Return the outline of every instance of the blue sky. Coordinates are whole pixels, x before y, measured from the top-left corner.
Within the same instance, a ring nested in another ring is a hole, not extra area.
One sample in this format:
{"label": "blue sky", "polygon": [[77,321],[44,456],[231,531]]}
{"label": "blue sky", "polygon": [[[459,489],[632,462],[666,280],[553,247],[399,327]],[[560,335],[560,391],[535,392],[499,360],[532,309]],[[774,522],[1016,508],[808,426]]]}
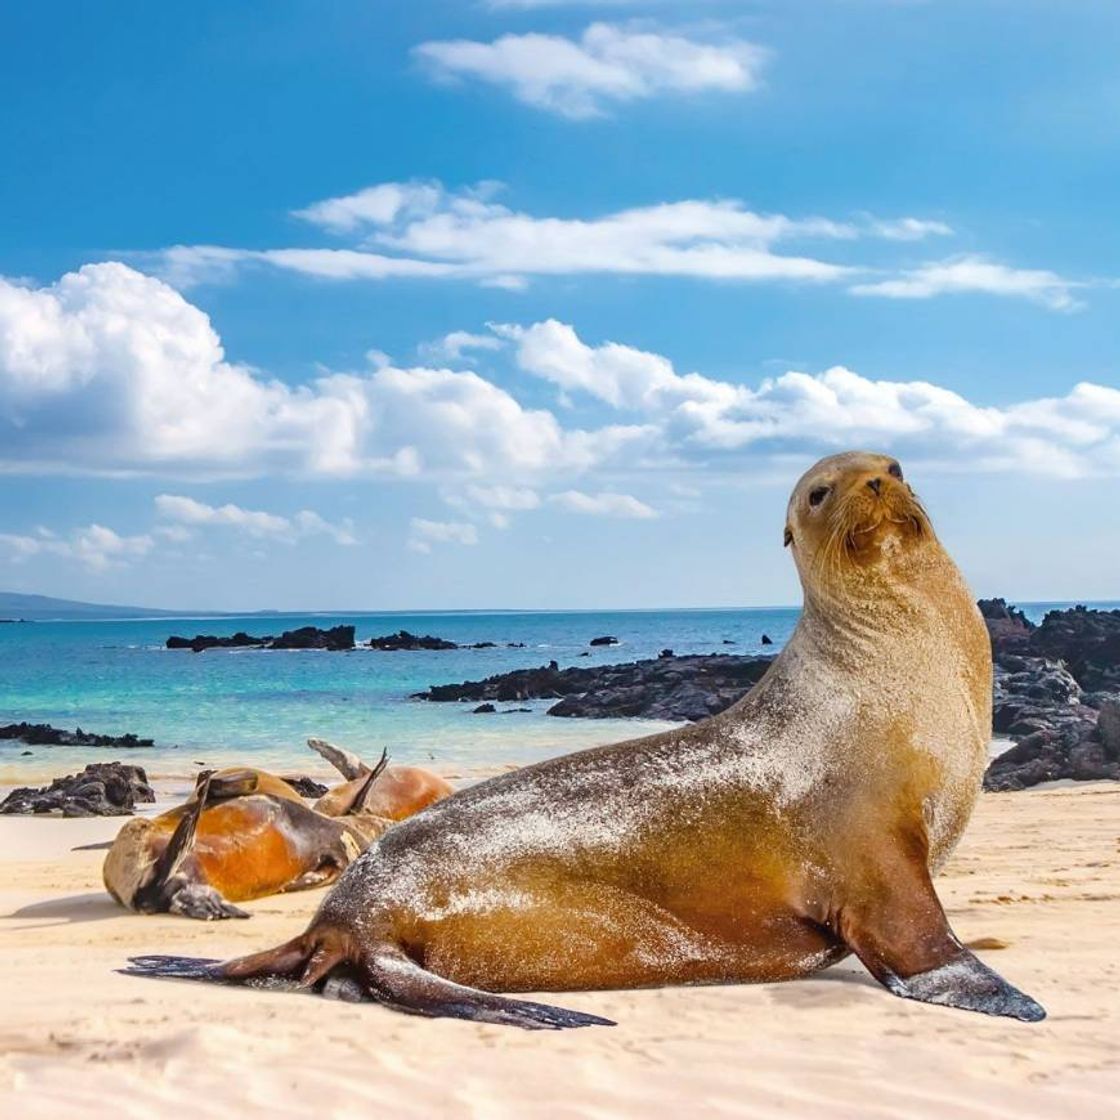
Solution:
{"label": "blue sky", "polygon": [[0,587],[163,606],[320,608],[690,606],[796,602],[796,578],[780,543],[787,488],[813,458],[852,445],[898,454],[977,591],[1025,599],[1116,597],[1120,526],[1110,502],[1120,470],[1118,154],[1120,11],[1096,2],[821,0],[730,2],[486,0],[246,4],[44,3],[10,11],[0,49],[0,470]]}

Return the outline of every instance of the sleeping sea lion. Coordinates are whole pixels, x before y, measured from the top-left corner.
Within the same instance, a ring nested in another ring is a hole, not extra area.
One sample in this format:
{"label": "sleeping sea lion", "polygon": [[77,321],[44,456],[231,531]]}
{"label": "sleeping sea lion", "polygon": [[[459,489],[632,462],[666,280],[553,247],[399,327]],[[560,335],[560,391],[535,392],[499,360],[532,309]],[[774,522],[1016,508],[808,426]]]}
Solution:
{"label": "sleeping sea lion", "polygon": [[333,747],[325,756],[345,767],[346,781],[309,807],[285,780],[253,768],[231,768],[201,775],[195,792],[182,804],[154,818],[136,817],[122,828],[105,859],[103,878],[108,892],[121,904],[143,913],[170,912],[205,920],[249,916],[232,903],[331,883],[354,858],[395,822],[452,791],[440,777],[415,767],[388,767],[386,756],[372,769],[348,752]]}
{"label": "sleeping sea lion", "polygon": [[988,637],[972,596],[893,458],[854,451],[824,459],[804,474],[792,493],[785,532],[804,590],[804,609],[793,636],[754,689],[726,712],[692,726],[546,761],[465,789],[386,833],[346,870],[305,932],[277,948],[225,963],[174,957],[136,958],[130,974],[315,988],[347,998],[367,998],[407,1012],[551,1029],[609,1022],[600,1018],[492,993],[782,980],[806,976],[853,952],[888,990],[901,997],[1027,1020],[1041,1019],[1045,1011],[978,960],[951,931],[930,879],[959,839],[979,792],[991,727],[992,670]]}

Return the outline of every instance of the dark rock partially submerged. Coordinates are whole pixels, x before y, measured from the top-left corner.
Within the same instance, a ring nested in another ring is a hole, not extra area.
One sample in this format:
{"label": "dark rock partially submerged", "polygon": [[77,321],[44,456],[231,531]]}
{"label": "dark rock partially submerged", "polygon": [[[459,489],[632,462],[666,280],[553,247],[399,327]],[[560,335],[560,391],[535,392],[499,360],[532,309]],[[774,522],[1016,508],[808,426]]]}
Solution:
{"label": "dark rock partially submerged", "polygon": [[606,635],[593,638],[588,644],[593,647],[599,647],[615,645],[619,644],[619,638],[612,636]]}
{"label": "dark rock partially submerged", "polygon": [[165,643],[167,649],[189,649],[196,653],[215,648],[250,648],[280,650],[320,650],[341,651],[355,649],[355,627],[351,625],[340,625],[327,629],[309,626],[286,631],[277,637],[271,636],[256,637],[240,631],[230,636],[198,635],[188,638],[172,635]]}
{"label": "dark rock partially submerged", "polygon": [[459,649],[458,644],[448,640],[429,635],[415,635],[402,629],[398,633],[369,639],[369,648],[384,651],[447,650]]}
{"label": "dark rock partially submerged", "polygon": [[154,739],[141,738],[130,732],[120,736],[104,735],[85,732],[79,727],[73,732],[48,725],[19,722],[0,727],[0,740],[16,740],[35,746],[85,746],[127,748],[150,747],[154,745]]}
{"label": "dark rock partially submerged", "polygon": [[507,702],[534,699],[555,699],[559,701],[546,713],[553,716],[595,718],[637,717],[666,720],[699,720],[724,710],[747,692],[768,668],[771,658],[721,655],[671,657],[591,668],[574,667],[561,670],[553,665],[513,671],[481,680],[434,686],[413,698],[431,701]]}
{"label": "dark rock partially submerged", "polygon": [[114,816],[131,815],[137,803],[152,803],[156,799],[142,767],[114,762],[88,764],[81,773],[56,779],[47,787],[38,789],[24,788],[13,790],[0,805],[0,814],[10,815],[60,813],[65,817]]}

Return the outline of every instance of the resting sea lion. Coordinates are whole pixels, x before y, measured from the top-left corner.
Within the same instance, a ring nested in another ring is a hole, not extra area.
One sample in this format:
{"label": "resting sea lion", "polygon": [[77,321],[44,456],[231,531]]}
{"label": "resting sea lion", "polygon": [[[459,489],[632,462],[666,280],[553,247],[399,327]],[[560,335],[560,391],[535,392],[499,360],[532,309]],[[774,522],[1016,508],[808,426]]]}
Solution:
{"label": "resting sea lion", "polygon": [[319,751],[344,769],[348,781],[330,791],[310,808],[283,778],[252,768],[234,768],[203,775],[188,801],[154,818],[135,817],[122,828],[107,855],[102,874],[107,890],[121,904],[143,913],[170,912],[205,920],[249,916],[231,903],[328,884],[378,836],[394,823],[453,791],[441,778],[417,767],[388,767],[385,756],[373,770],[348,753],[324,743]]}
{"label": "resting sea lion", "polygon": [[981,963],[952,933],[930,879],[961,835],[979,791],[991,724],[991,659],[986,631],[970,593],[893,458],[854,452],[821,460],[797,482],[785,531],[804,589],[804,610],[792,638],[754,690],[726,712],[690,727],[546,761],[471,787],[389,831],[348,868],[304,933],[278,948],[225,963],[169,957],[137,958],[128,973],[241,983],[280,982],[378,1002],[409,1012],[547,1029],[608,1021],[492,992],[617,988],[702,982],[775,981],[808,975],[852,952],[897,996],[1028,1020],[1043,1018],[1044,1010]]}

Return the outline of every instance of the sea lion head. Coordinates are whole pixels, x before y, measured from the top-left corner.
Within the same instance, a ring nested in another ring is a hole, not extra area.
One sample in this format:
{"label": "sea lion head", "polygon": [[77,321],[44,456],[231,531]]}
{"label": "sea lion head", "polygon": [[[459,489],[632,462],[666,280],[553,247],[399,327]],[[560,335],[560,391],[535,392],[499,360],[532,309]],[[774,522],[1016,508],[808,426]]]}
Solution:
{"label": "sea lion head", "polygon": [[889,455],[854,450],[824,458],[807,471],[796,484],[788,506],[784,543],[791,548],[806,592],[817,590],[845,591],[869,582],[895,581],[922,565],[914,563],[931,548],[939,548],[928,516],[905,478],[900,463]]}

